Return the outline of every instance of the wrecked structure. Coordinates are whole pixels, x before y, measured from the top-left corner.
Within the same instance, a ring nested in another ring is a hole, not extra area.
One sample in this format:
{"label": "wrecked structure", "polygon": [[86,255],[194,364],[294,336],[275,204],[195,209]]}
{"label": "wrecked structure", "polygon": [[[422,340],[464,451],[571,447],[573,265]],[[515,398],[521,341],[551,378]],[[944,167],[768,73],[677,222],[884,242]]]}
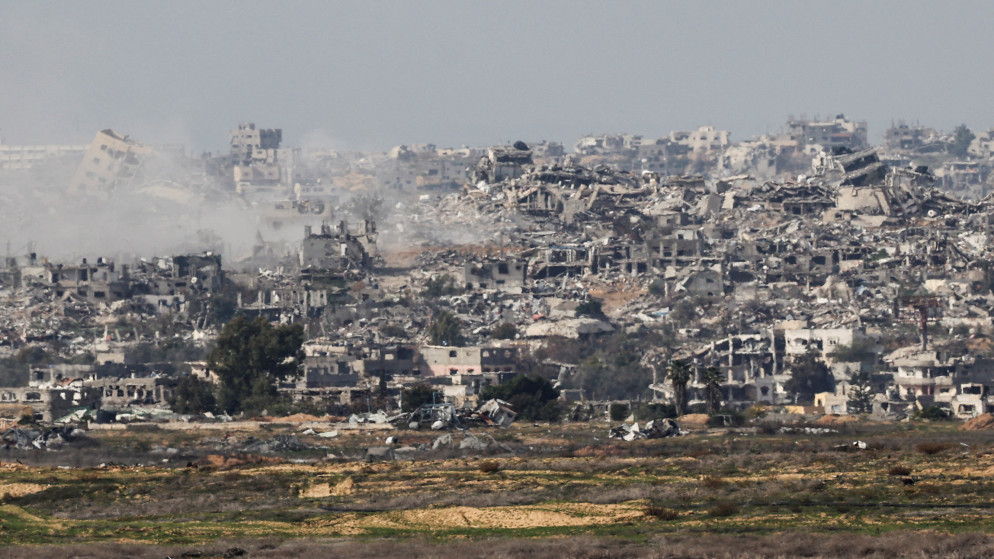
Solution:
{"label": "wrecked structure", "polygon": [[367,221],[363,222],[358,230],[350,230],[343,220],[334,230],[330,226],[322,225],[319,233],[313,233],[311,226],[305,226],[299,261],[300,266],[320,269],[333,273],[343,273],[347,271],[358,271],[369,266],[375,256],[376,229],[374,223]]}
{"label": "wrecked structure", "polygon": [[299,156],[299,150],[291,149],[281,149],[282,129],[258,129],[254,123],[242,123],[230,132],[230,155],[232,178],[237,190],[240,194],[252,196],[273,191],[275,187],[289,188],[295,181],[295,164]]}
{"label": "wrecked structure", "polygon": [[[354,406],[388,400],[412,384],[430,382],[454,406],[471,405],[484,386],[539,371],[579,401],[591,398],[588,361],[597,349],[627,337],[665,348],[654,380],[643,374],[631,396],[673,401],[677,393],[659,373],[676,356],[690,363],[689,404],[700,408],[706,401],[704,371],[718,368],[722,406],[792,405],[798,397],[788,390],[795,359],[812,353],[832,371],[836,389],[818,393],[824,410],[850,414],[851,376],[872,372],[873,414],[892,418],[937,404],[962,417],[989,409],[991,380],[978,372],[991,350],[986,341],[991,327],[994,200],[964,200],[945,190],[959,184],[984,185],[990,180],[987,139],[933,169],[916,163],[915,155],[949,148],[950,136],[923,129],[896,127],[881,148],[867,145],[866,124],[840,117],[825,120],[791,119],[783,132],[733,144],[728,132],[708,127],[652,138],[629,134],[584,137],[570,154],[554,143],[442,149],[430,144],[399,146],[386,153],[346,154],[325,150],[308,161],[280,148],[282,131],[245,124],[233,131],[223,173],[237,183],[227,195],[260,208],[256,223],[305,233],[284,243],[259,234],[253,258],[237,262],[213,250],[136,261],[100,259],[50,263],[41,258],[10,257],[0,272],[0,286],[11,295],[0,331],[7,357],[32,346],[52,348],[66,362],[88,351],[99,363],[124,361],[129,346],[161,343],[156,334],[131,325],[152,317],[183,332],[183,343],[207,343],[231,312],[305,325],[310,344],[302,375],[279,388],[294,399]],[[169,383],[105,381],[98,387],[108,401],[162,401]],[[144,151],[110,131],[101,139],[122,163],[105,182],[137,180]],[[440,309],[452,313],[466,341],[466,347],[433,346],[428,329]],[[913,296],[933,296],[939,309],[926,316],[926,353],[890,358],[897,349],[919,346],[920,318],[908,303]],[[393,194],[375,223],[338,202],[376,191]],[[603,375],[619,374],[609,362]]]}
{"label": "wrecked structure", "polygon": [[112,130],[108,129],[98,132],[87,149],[70,183],[68,191],[71,194],[94,194],[105,193],[122,186],[140,180],[144,160],[154,153],[153,149],[135,141]]}

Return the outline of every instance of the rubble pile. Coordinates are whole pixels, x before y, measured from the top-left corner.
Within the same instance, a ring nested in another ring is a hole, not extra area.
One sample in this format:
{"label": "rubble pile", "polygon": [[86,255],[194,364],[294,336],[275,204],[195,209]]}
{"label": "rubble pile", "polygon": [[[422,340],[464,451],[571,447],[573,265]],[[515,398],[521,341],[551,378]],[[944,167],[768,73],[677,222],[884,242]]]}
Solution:
{"label": "rubble pile", "polygon": [[660,420],[649,420],[641,429],[637,422],[630,424],[622,424],[614,428],[609,431],[608,437],[614,439],[619,439],[630,442],[639,439],[652,439],[679,436],[684,434],[675,420],[667,418]]}
{"label": "rubble pile", "polygon": [[3,442],[3,448],[8,449],[13,448],[23,450],[57,450],[69,444],[87,439],[86,434],[82,429],[68,426],[64,427],[52,427],[40,429],[34,429],[23,427],[16,427],[6,430],[0,438]]}
{"label": "rubble pile", "polygon": [[[989,193],[994,141],[988,132],[960,150],[950,134],[899,124],[889,129],[883,146],[869,146],[866,125],[840,116],[822,122],[790,118],[783,133],[732,143],[727,132],[707,126],[654,139],[628,134],[587,136],[568,154],[561,144],[545,142],[444,150],[427,143],[374,154],[315,153],[307,157],[279,147],[283,131],[242,124],[232,131],[231,153],[196,168],[223,175],[229,188],[205,187],[210,197],[238,201],[260,225],[250,255],[222,259],[216,234],[197,232],[201,247],[165,256],[49,262],[34,252],[6,258],[0,270],[0,358],[30,371],[26,384],[0,389],[0,410],[15,418],[26,409],[42,421],[172,421],[167,410],[184,373],[216,383],[202,356],[233,313],[303,326],[306,335],[299,375],[280,382],[279,394],[295,404],[318,406],[358,428],[403,427],[440,430],[510,425],[518,415],[506,401],[481,402],[483,389],[532,372],[554,381],[564,399],[597,400],[637,396],[684,404],[692,411],[810,403],[796,413],[864,414],[895,420],[936,405],[965,420],[990,409],[993,380],[994,194]],[[155,157],[155,149],[111,131],[100,131],[74,181],[74,192],[94,188],[109,196],[130,187],[181,203],[186,187],[107,174],[90,163],[105,157],[100,142],[135,151],[134,167]],[[814,394],[792,394],[787,387],[808,354],[827,367],[831,378]],[[397,413],[404,392],[423,385],[432,391],[434,404],[409,414]],[[630,440],[680,430],[664,423],[611,430]],[[594,369],[601,375],[642,375],[619,395],[621,383],[590,382]],[[686,386],[677,391],[666,369],[677,360],[690,369]],[[211,183],[200,173],[184,184]],[[867,396],[857,403],[849,397],[853,388]]]}

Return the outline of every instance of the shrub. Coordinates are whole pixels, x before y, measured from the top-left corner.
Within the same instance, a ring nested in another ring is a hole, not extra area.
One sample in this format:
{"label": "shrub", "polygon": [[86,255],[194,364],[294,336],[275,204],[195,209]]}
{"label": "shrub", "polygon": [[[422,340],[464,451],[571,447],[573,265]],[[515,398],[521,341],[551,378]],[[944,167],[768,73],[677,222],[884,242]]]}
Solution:
{"label": "shrub", "polygon": [[923,454],[930,455],[934,455],[949,449],[953,446],[949,443],[929,442],[920,442],[915,447],[916,451]]}
{"label": "shrub", "polygon": [[928,420],[932,421],[937,420],[945,420],[950,418],[950,412],[947,408],[937,405],[930,405],[916,411],[912,414],[912,418],[916,420]]}
{"label": "shrub", "polygon": [[624,421],[629,415],[629,405],[624,403],[611,403],[609,409],[609,416],[612,421]]}
{"label": "shrub", "polygon": [[576,308],[576,314],[579,316],[584,316],[599,317],[603,316],[602,302],[598,300],[591,298],[579,304]]}
{"label": "shrub", "polygon": [[35,415],[32,409],[25,409],[22,413],[19,419],[19,424],[23,426],[32,425],[36,425],[37,423]]}
{"label": "shrub", "polygon": [[490,337],[493,339],[508,340],[512,340],[516,338],[518,332],[516,327],[510,323],[504,322],[495,327],[490,333]]}
{"label": "shrub", "polygon": [[752,405],[744,411],[746,419],[753,420],[758,419],[764,417],[768,414],[768,408],[765,404],[757,403]]}
{"label": "shrub", "polygon": [[482,390],[480,397],[483,401],[495,398],[509,402],[521,419],[533,421],[558,421],[564,410],[562,403],[558,401],[560,391],[547,380],[536,376],[528,376],[520,375],[505,383],[497,385],[489,385]]}
{"label": "shrub", "polygon": [[420,293],[423,297],[436,298],[447,295],[455,295],[461,293],[462,290],[457,286],[455,278],[447,274],[439,277],[430,278],[426,281],[424,290]]}
{"label": "shrub", "polygon": [[709,516],[716,517],[726,517],[731,516],[739,512],[739,507],[735,503],[729,502],[723,502],[717,504],[710,509],[708,511]]}
{"label": "shrub", "polygon": [[663,507],[650,503],[645,510],[645,514],[648,516],[654,517],[661,520],[670,521],[677,519],[679,517],[679,513],[675,510]]}
{"label": "shrub", "polygon": [[664,296],[666,291],[665,280],[659,278],[655,278],[649,285],[648,290],[650,294],[658,296]]}
{"label": "shrub", "polygon": [[907,467],[903,466],[892,466],[888,471],[888,475],[893,476],[906,476],[911,474],[911,469]]}
{"label": "shrub", "polygon": [[379,328],[380,335],[385,338],[408,338],[409,336],[406,330],[402,327],[396,324],[388,324]]}
{"label": "shrub", "polygon": [[722,487],[726,484],[725,480],[720,477],[708,475],[702,478],[700,482],[702,487],[710,489],[718,489]]}
{"label": "shrub", "polygon": [[478,468],[481,473],[487,474],[494,473],[500,470],[500,463],[496,460],[483,460],[478,464]]}
{"label": "shrub", "polygon": [[685,456],[693,458],[699,458],[713,454],[712,450],[708,448],[692,448],[685,453]]}
{"label": "shrub", "polygon": [[[417,410],[422,406],[426,404],[432,404],[436,401],[436,392],[433,387],[425,383],[420,383],[402,391],[402,408],[404,412],[412,412]],[[438,393],[437,400],[442,401],[442,395]]]}
{"label": "shrub", "polygon": [[675,418],[677,417],[675,406],[672,404],[656,402],[651,402],[642,404],[637,406],[638,413],[638,417],[648,420],[652,419]]}

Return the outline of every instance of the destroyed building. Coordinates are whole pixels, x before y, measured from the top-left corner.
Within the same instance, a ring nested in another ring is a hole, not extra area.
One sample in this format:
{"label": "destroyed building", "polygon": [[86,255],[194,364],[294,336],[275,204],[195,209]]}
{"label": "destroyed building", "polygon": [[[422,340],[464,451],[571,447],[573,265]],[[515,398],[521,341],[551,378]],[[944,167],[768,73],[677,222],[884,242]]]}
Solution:
{"label": "destroyed building", "polygon": [[[446,150],[429,144],[399,146],[385,153],[314,152],[308,161],[280,148],[282,133],[245,124],[234,129],[223,172],[240,187],[225,194],[260,209],[257,221],[272,229],[305,227],[299,247],[258,235],[256,259],[238,262],[215,251],[116,263],[105,259],[57,263],[11,256],[0,274],[0,288],[11,295],[0,319],[0,352],[9,357],[24,348],[44,347],[63,362],[90,357],[100,365],[133,359],[130,348],[163,342],[155,332],[139,331],[150,317],[178,332],[168,343],[207,344],[223,321],[219,307],[307,328],[303,376],[285,381],[279,390],[297,400],[365,406],[368,398],[396,398],[404,386],[428,381],[456,406],[471,405],[483,387],[521,373],[550,372],[544,365],[531,372],[527,353],[570,347],[576,351],[543,361],[558,364],[566,384],[591,351],[622,339],[646,339],[666,350],[656,368],[679,356],[692,366],[689,403],[699,409],[705,402],[702,371],[718,368],[723,406],[742,409],[758,402],[774,406],[794,403],[787,389],[793,359],[811,352],[831,367],[837,389],[816,395],[815,405],[826,411],[849,414],[850,374],[871,371],[875,416],[897,418],[928,405],[946,405],[959,418],[990,409],[992,378],[984,373],[991,330],[994,199],[969,201],[947,191],[967,183],[982,191],[991,176],[982,141],[963,157],[949,155],[950,135],[913,127],[891,130],[882,149],[868,146],[865,124],[840,117],[826,120],[791,119],[783,132],[733,143],[728,132],[708,127],[658,137],[623,134],[584,137],[569,154],[554,142]],[[115,406],[159,402],[168,395],[169,382],[122,375],[100,378],[96,389]],[[322,225],[342,210],[337,201],[377,191],[391,194],[391,216],[377,223]],[[433,346],[428,335],[432,316],[443,308],[458,320],[468,347]],[[931,345],[901,355],[894,348],[918,347],[919,321],[908,294],[935,297],[942,310],[924,315]],[[45,378],[53,390],[70,390],[81,376],[68,369]],[[648,392],[672,402],[673,387],[657,378]],[[106,180],[141,180],[135,168]],[[512,342],[496,342],[490,337],[501,330]],[[14,393],[12,404],[27,402],[27,394]],[[569,397],[590,397],[573,386]],[[916,157],[928,153],[930,169]]]}
{"label": "destroyed building", "polygon": [[87,149],[69,185],[69,194],[94,194],[105,193],[121,186],[141,180],[144,160],[154,153],[153,149],[128,138],[109,129],[98,132]]}
{"label": "destroyed building", "polygon": [[330,226],[322,225],[319,233],[313,233],[310,225],[304,228],[305,235],[300,248],[299,266],[314,268],[334,273],[343,273],[347,271],[358,272],[369,266],[376,255],[376,228],[374,222],[364,221],[357,230],[351,230],[343,220],[333,230]]}
{"label": "destroyed building", "polygon": [[297,178],[295,168],[297,160],[300,156],[299,149],[281,149],[282,129],[258,129],[254,123],[242,123],[230,132],[230,142],[231,178],[240,194],[251,196],[262,195],[271,192],[285,192],[285,190],[274,190],[274,186],[289,189]]}
{"label": "destroyed building", "polygon": [[464,275],[463,282],[467,289],[477,288],[484,289],[495,289],[520,292],[525,284],[527,273],[527,262],[511,259],[476,263],[467,263],[464,269]]}
{"label": "destroyed building", "polygon": [[788,120],[786,133],[792,140],[796,140],[801,146],[815,144],[825,149],[845,148],[854,151],[867,147],[868,143],[867,131],[868,127],[865,121],[859,122],[847,120],[844,114],[839,114],[833,119],[824,121],[810,120],[802,118]]}

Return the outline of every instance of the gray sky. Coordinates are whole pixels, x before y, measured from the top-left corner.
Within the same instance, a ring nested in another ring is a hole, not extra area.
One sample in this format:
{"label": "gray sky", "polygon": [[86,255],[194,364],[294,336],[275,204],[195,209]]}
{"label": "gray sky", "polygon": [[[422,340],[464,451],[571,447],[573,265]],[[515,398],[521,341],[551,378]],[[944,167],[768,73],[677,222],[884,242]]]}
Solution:
{"label": "gray sky", "polygon": [[707,124],[732,131],[734,141],[781,128],[788,114],[830,116],[840,112],[870,122],[871,138],[877,139],[894,118],[950,130],[963,121],[975,130],[987,130],[994,122],[990,108],[994,82],[993,2],[752,2],[408,1],[306,2],[190,1],[148,2],[45,2],[0,0],[0,138],[11,144],[88,142],[99,128],[112,128],[149,143],[182,142],[193,150],[227,151],[227,131],[241,120],[283,129],[285,145],[317,145],[347,149],[384,149],[396,144],[430,142],[441,146],[482,145],[519,139],[574,141],[585,133],[628,132],[654,136]]}

